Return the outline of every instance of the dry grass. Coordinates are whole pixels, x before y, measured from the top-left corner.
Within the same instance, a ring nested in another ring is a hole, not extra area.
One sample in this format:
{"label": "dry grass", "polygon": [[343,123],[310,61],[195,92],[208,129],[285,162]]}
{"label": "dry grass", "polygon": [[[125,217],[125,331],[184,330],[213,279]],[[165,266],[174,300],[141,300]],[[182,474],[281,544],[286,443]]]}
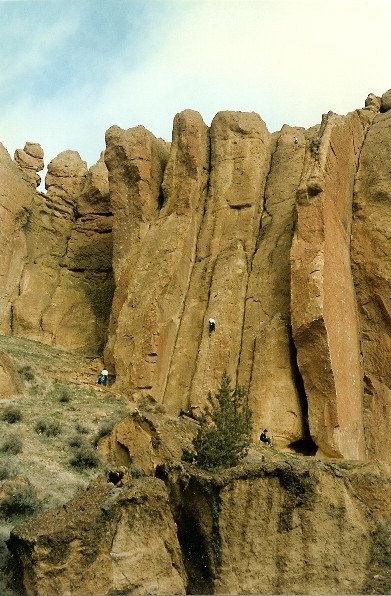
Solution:
{"label": "dry grass", "polygon": [[[89,435],[84,435],[90,444],[104,421],[122,413],[127,405],[124,398],[107,388],[102,388],[96,384],[96,377],[100,367],[100,362],[67,353],[33,341],[22,338],[0,336],[0,348],[9,354],[15,362],[16,368],[23,371],[28,370],[28,375],[21,375],[24,385],[23,394],[0,402],[0,437],[7,437],[11,430],[16,431],[23,443],[23,449],[21,453],[12,456],[12,466],[19,476],[25,477],[31,482],[44,509],[61,504],[67,501],[79,490],[87,485],[92,478],[102,471],[102,463],[93,468],[80,468],[72,466],[70,462],[74,452],[69,440],[78,432],[85,431],[87,422]],[[1,414],[11,407],[20,410],[22,416],[21,420],[11,425],[1,418]],[[60,429],[59,433],[38,432],[34,430],[42,423],[49,429]],[[64,395],[69,396],[69,400],[63,400]]]}

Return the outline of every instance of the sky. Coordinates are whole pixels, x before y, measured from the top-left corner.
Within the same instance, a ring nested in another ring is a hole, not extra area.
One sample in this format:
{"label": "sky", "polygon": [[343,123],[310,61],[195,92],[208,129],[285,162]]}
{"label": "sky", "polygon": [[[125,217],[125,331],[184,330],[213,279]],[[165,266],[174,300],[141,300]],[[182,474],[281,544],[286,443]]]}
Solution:
{"label": "sky", "polygon": [[170,140],[173,118],[177,112],[190,108],[199,111],[208,125],[217,112],[223,110],[255,111],[260,114],[270,131],[279,130],[284,123],[307,127],[320,122],[322,114],[330,110],[342,114],[362,106],[369,92],[380,95],[391,87],[391,0],[0,0],[0,139],[11,155],[27,141],[40,143],[44,150],[46,164],[60,152],[69,149],[77,150],[89,166],[96,162],[104,146],[105,131],[113,124],[126,128],[142,124],[157,136]]}

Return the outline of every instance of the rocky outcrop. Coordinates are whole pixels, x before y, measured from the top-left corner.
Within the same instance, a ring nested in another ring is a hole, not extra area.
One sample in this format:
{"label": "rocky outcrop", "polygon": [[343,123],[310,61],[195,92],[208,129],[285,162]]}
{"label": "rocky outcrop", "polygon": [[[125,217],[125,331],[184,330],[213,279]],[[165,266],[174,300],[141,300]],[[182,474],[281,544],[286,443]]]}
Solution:
{"label": "rocky outcrop", "polygon": [[185,594],[185,573],[176,534],[176,528],[168,503],[167,493],[161,480],[150,478],[129,481],[124,487],[115,486],[103,479],[90,486],[86,492],[69,502],[66,506],[41,514],[19,526],[13,531],[9,546],[24,573],[18,577],[19,583],[18,589],[29,596],[46,596],[71,594],[75,596],[94,596],[98,594]]}
{"label": "rocky outcrop", "polygon": [[273,436],[274,446],[285,447],[308,435],[305,417],[305,401],[291,337],[290,320],[290,266],[289,259],[294,227],[296,191],[302,171],[305,151],[304,130],[284,126],[280,132],[274,135],[270,168],[267,178],[264,196],[264,207],[247,289],[241,353],[237,381],[243,386],[248,388],[250,406],[253,411],[253,423],[256,430],[266,427]]}
{"label": "rocky outcrop", "polygon": [[[192,440],[198,428],[197,422],[187,416],[180,418],[163,415],[164,411],[156,402],[147,405],[147,409],[142,411],[135,407],[115,425],[110,433],[99,440],[97,448],[108,463],[115,468],[123,466],[127,468],[132,467],[147,475],[154,475],[158,468],[167,465],[180,462],[183,450],[192,450]],[[145,400],[141,398],[141,403]]]}
{"label": "rocky outcrop", "polygon": [[[141,126],[125,131],[116,126],[109,129],[106,134],[105,162],[108,169],[111,205],[114,216],[113,234],[114,238],[113,253],[113,267],[116,290],[113,300],[107,345],[105,352],[105,361],[110,366],[114,366],[129,380],[128,368],[134,364],[129,360],[129,348],[134,340],[133,335],[127,336],[122,331],[122,324],[118,324],[118,320],[121,315],[126,328],[129,311],[133,305],[128,303],[129,289],[134,279],[133,270],[137,263],[140,248],[152,222],[156,216],[162,203],[161,185],[168,154],[166,144],[161,140],[155,138],[151,133]],[[141,342],[144,335],[140,328]],[[123,341],[117,339],[122,333]]]}
{"label": "rocky outcrop", "polygon": [[77,152],[65,151],[50,162],[46,179],[47,195],[35,192],[15,165],[8,161],[5,170],[9,180],[4,187],[4,208],[8,211],[3,219],[5,232],[4,239],[11,238],[4,250],[5,255],[9,253],[12,265],[5,258],[4,282],[1,294],[5,305],[2,314],[4,332],[32,338],[93,356],[101,355],[107,334],[107,326],[113,291],[111,252],[111,216],[107,172],[102,156],[99,162],[89,171]]}
{"label": "rocky outcrop", "polygon": [[[87,173],[76,158],[72,176],[63,176],[69,186],[67,197],[75,198],[72,205],[73,215],[71,229],[66,234],[67,240],[65,252],[59,261],[59,279],[50,304],[42,318],[42,326],[44,333],[49,333],[52,342],[65,348],[93,356],[101,354],[107,335],[107,328],[113,292],[112,263],[112,238],[111,234],[112,222],[108,192],[107,171],[102,157]],[[49,179],[48,195],[53,186],[58,189],[55,180]],[[50,198],[61,197],[61,189],[54,196],[50,193]]]}
{"label": "rocky outcrop", "polygon": [[[27,336],[94,356],[104,353],[105,364],[116,377],[116,388],[135,400],[142,397],[154,400],[172,414],[206,403],[208,391],[216,391],[224,371],[247,391],[254,422],[254,441],[264,426],[272,434],[275,446],[328,457],[389,459],[383,437],[388,435],[389,390],[387,365],[388,325],[387,228],[386,224],[389,90],[380,97],[369,93],[364,108],[344,116],[328,113],[320,125],[307,130],[287,126],[271,135],[257,113],[219,112],[208,129],[198,112],[187,110],[175,116],[171,146],[140,126],[125,131],[114,125],[107,131],[105,155],[89,171],[77,152],[66,151],[49,163],[45,195],[34,192],[24,173],[8,160],[9,176],[17,176],[18,200],[4,193],[6,233],[14,238],[4,249],[7,270],[1,294],[3,331]],[[216,319],[216,331],[209,333],[208,318]],[[24,151],[38,154],[37,146],[27,143]]]}
{"label": "rocky outcrop", "polygon": [[29,180],[34,187],[35,188],[39,186],[41,182],[41,177],[36,173],[44,169],[44,164],[43,160],[44,154],[42,147],[37,143],[26,142],[24,149],[18,149],[15,151],[14,158],[15,161],[26,175]]}
{"label": "rocky outcrop", "polygon": [[11,358],[3,351],[1,349],[0,354],[0,399],[11,397],[19,394],[21,390],[21,381],[15,367],[15,365]]}
{"label": "rocky outcrop", "polygon": [[388,467],[377,463],[323,462],[297,457],[275,457],[268,448],[251,451],[245,464],[219,474],[209,474],[193,467],[168,466],[158,469],[166,484],[155,478],[128,479],[126,475],[114,485],[102,478],[64,506],[30,518],[12,530],[9,546],[18,567],[19,590],[27,595],[50,596],[109,594],[274,594],[279,593],[302,594],[388,594],[391,587],[389,569],[391,520],[389,510],[391,475]]}

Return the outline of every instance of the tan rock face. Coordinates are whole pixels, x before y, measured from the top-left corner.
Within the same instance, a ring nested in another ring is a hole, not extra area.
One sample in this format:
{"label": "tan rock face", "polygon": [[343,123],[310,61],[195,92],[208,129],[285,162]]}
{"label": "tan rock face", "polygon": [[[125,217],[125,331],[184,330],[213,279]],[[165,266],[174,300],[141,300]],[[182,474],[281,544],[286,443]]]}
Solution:
{"label": "tan rock face", "polygon": [[192,441],[199,425],[193,420],[187,417],[182,418],[163,416],[161,412],[152,409],[148,412],[141,412],[137,409],[125,417],[115,425],[111,433],[99,441],[98,449],[111,466],[116,467],[133,465],[147,475],[154,475],[158,466],[180,462],[184,449],[193,450]]}
{"label": "tan rock face", "polygon": [[[178,502],[177,520],[183,550],[191,554],[185,563],[189,579],[188,592],[198,594],[273,594],[280,593],[303,594],[337,594],[388,593],[390,586],[384,555],[388,548],[387,529],[390,522],[387,501],[390,495],[390,469],[374,464],[343,469],[331,464],[328,469],[317,462],[313,467],[308,460],[302,464],[281,462],[262,466],[255,465],[226,473],[215,482],[204,473],[191,473]],[[175,475],[172,482],[178,485]]]}
{"label": "tan rock face", "polygon": [[[3,332],[24,335],[94,356],[104,353],[106,366],[117,375],[116,387],[133,399],[150,396],[172,413],[206,402],[208,392],[217,390],[224,370],[248,391],[254,422],[254,440],[266,426],[278,448],[298,449],[304,442],[320,455],[345,458],[388,457],[383,437],[388,435],[389,384],[388,380],[388,231],[386,217],[388,194],[388,91],[380,98],[370,93],[363,109],[341,117],[329,112],[320,125],[308,130],[286,126],[272,136],[257,113],[218,112],[209,130],[198,113],[187,110],[175,116],[172,144],[156,138],[141,125],[126,131],[114,126],[106,133],[106,152],[89,171],[77,152],[63,152],[48,165],[47,196],[34,191],[23,172],[2,152],[6,182],[1,191],[4,235],[0,238],[4,259],[0,265],[1,326]],[[25,144],[26,164],[41,158],[42,150],[36,144]],[[216,331],[209,333],[208,318],[216,319]],[[352,199],[356,215],[352,229]]]}
{"label": "tan rock face", "polygon": [[[89,171],[77,152],[68,151],[59,155],[49,164],[46,184],[48,191],[46,196],[33,191],[18,168],[3,156],[7,182],[3,188],[4,206],[7,212],[3,219],[2,238],[7,246],[3,249],[6,256],[2,297],[4,304],[2,315],[5,332],[37,339],[93,356],[100,355],[106,340],[107,326],[113,291],[112,267],[111,218],[107,173],[103,158]],[[39,155],[39,146],[28,147],[31,154]]]}
{"label": "tan rock face", "polygon": [[37,172],[41,171],[44,167],[43,157],[45,156],[42,147],[37,143],[33,143],[27,142],[24,147],[24,149],[18,149],[15,151],[14,158],[15,161],[26,175],[28,179],[35,188],[39,186],[41,179]]}
{"label": "tan rock face", "polygon": [[390,461],[387,437],[390,433],[391,375],[390,368],[391,339],[390,332],[391,295],[390,238],[391,185],[389,176],[391,164],[391,111],[377,115],[369,129],[361,152],[360,163],[355,186],[354,205],[354,216],[352,230],[352,258],[354,278],[359,307],[364,374],[364,412],[368,455],[372,458],[377,458]]}
{"label": "tan rock face", "polygon": [[289,257],[293,233],[296,190],[298,186],[303,166],[305,147],[304,131],[286,126],[274,135],[270,168],[265,189],[264,206],[256,248],[252,262],[247,291],[241,353],[238,378],[239,383],[249,389],[249,401],[253,412],[254,430],[266,427],[273,436],[274,446],[284,447],[308,434],[302,409],[302,396],[291,337],[290,322],[290,270]]}
{"label": "tan rock face", "polygon": [[361,459],[365,455],[362,410],[362,371],[360,357],[360,338],[356,310],[356,302],[350,266],[351,205],[355,172],[364,132],[358,116],[354,113],[345,117],[330,114],[324,117],[318,137],[314,137],[309,143],[301,181],[297,195],[297,227],[292,250],[292,324],[299,366],[303,377],[308,401],[310,433],[321,451],[327,455]]}
{"label": "tan rock face", "polygon": [[391,89],[382,94],[381,101],[380,110],[381,112],[385,112],[391,109]]}
{"label": "tan rock face", "polygon": [[44,513],[21,525],[13,533],[10,546],[23,570],[23,592],[29,595],[46,596],[71,594],[75,596],[94,596],[98,594],[128,593],[137,594],[185,594],[185,573],[176,533],[176,529],[168,503],[168,497],[164,485],[160,480],[151,478],[132,481],[122,488],[115,487],[103,479],[91,486],[85,493],[69,502],[66,507]]}
{"label": "tan rock face", "polygon": [[[164,170],[169,155],[165,142],[157,139],[142,126],[125,131],[115,126],[106,131],[106,141],[105,162],[108,169],[111,205],[114,216],[114,226],[113,267],[116,290],[113,301],[107,346],[105,352],[105,360],[108,366],[115,366],[127,377],[129,364],[128,351],[133,341],[132,337],[123,338],[128,347],[123,346],[117,340],[116,334],[120,334],[122,326],[118,326],[118,320],[128,296],[130,286],[133,279],[133,271],[138,259],[140,248],[153,220],[157,215],[162,201],[161,188]],[[126,322],[126,306],[122,317]],[[113,353],[117,349],[119,355],[114,358]]]}
{"label": "tan rock face", "polygon": [[0,143],[0,161],[1,173],[0,196],[0,218],[1,222],[0,245],[0,331],[4,334],[11,333],[13,322],[13,302],[18,295],[20,278],[27,255],[27,243],[25,229],[36,193],[16,165],[12,161],[6,149]]}

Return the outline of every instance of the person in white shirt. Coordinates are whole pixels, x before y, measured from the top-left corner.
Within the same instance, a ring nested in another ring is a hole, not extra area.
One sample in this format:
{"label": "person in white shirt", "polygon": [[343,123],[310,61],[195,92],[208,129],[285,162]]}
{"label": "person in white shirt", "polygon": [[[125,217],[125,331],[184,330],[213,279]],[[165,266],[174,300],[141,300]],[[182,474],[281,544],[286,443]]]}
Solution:
{"label": "person in white shirt", "polygon": [[108,375],[109,375],[108,371],[104,368],[98,377],[98,384],[103,384],[101,385],[107,386],[108,384]]}

